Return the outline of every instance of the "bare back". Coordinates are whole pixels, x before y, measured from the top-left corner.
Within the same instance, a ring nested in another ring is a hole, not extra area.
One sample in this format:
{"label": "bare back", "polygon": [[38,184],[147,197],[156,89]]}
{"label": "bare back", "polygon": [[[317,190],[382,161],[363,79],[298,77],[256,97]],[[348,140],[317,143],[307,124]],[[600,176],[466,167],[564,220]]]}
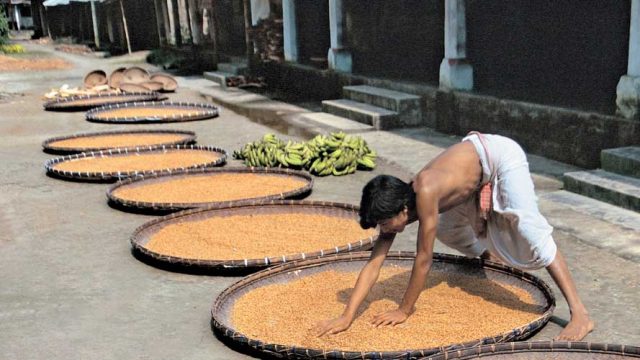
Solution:
{"label": "bare back", "polygon": [[445,211],[463,202],[473,195],[478,188],[482,177],[482,168],[479,157],[473,144],[469,141],[464,141],[450,147],[440,154],[426,165],[416,176],[414,180],[414,190],[417,194],[421,189],[428,188],[430,193],[434,193],[438,198],[438,204],[439,212]]}

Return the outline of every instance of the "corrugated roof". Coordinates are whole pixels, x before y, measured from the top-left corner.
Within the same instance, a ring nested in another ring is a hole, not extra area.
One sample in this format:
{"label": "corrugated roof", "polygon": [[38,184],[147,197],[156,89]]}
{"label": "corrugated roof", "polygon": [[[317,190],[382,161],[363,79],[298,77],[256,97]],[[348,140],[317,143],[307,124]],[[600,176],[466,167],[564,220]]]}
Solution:
{"label": "corrugated roof", "polygon": [[43,6],[49,7],[63,5],[69,5],[70,1],[79,2],[88,2],[93,1],[99,3],[105,1],[103,0],[47,0],[43,2]]}

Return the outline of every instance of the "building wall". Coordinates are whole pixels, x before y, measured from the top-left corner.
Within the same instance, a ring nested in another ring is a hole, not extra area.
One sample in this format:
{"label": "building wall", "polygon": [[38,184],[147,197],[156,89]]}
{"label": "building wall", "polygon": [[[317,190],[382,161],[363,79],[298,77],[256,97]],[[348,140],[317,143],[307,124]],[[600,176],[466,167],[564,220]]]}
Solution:
{"label": "building wall", "polygon": [[534,1],[522,0],[495,0],[467,1],[467,55],[474,69],[474,87],[476,92],[515,99],[597,111],[612,114],[615,110],[616,85],[622,75],[626,74],[630,13],[630,1],[566,0],[561,1],[545,0]]}
{"label": "building wall", "polygon": [[439,77],[439,67],[444,55],[443,35],[444,27],[444,1],[438,0],[373,0],[369,1],[345,0],[345,20],[347,28],[347,46],[352,50],[354,73],[426,82],[437,84]]}
{"label": "building wall", "polygon": [[609,148],[637,145],[640,138],[640,122],[628,120],[609,115],[506,99],[474,93],[444,91],[434,86],[412,82],[407,82],[321,70],[302,65],[269,63],[263,65],[261,70],[269,86],[295,99],[306,100],[335,99],[341,97],[342,87],[346,85],[356,85],[365,84],[415,94],[421,96],[423,118],[422,125],[450,134],[463,135],[472,130],[506,135],[521,143],[525,151],[569,164],[587,168],[600,168],[600,151]]}
{"label": "building wall", "polygon": [[328,0],[319,0],[315,1],[296,1],[296,20],[299,49],[299,62],[303,64],[312,64],[311,58],[321,58],[327,56],[330,45],[329,14],[328,9]]}
{"label": "building wall", "polygon": [[218,48],[219,52],[228,55],[242,56],[246,54],[246,49],[244,35],[244,13],[242,0],[221,0],[216,2],[215,7],[217,11],[215,16],[218,23]]}

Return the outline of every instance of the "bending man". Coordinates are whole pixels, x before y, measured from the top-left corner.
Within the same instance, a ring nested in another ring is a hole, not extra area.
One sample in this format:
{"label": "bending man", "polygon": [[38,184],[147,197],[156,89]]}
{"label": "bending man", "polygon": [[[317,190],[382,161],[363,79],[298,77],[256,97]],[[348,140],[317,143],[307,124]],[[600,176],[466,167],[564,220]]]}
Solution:
{"label": "bending man", "polygon": [[571,320],[555,339],[575,341],[580,340],[593,330],[594,324],[580,298],[563,256],[557,248],[552,236],[552,228],[538,210],[534,189],[525,154],[519,145],[512,140],[498,135],[471,133],[460,143],[453,145],[435,158],[420,171],[410,184],[388,175],[377,176],[364,187],[360,206],[360,221],[363,228],[380,227],[380,236],[373,249],[371,257],[360,273],[352,295],[341,317],[318,323],[317,336],[345,331],[351,324],[359,307],[376,281],[396,233],[402,232],[407,224],[419,221],[416,256],[407,288],[399,308],[377,315],[373,321],[375,326],[396,325],[402,323],[412,314],[416,302],[425,285],[428,273],[432,265],[433,249],[436,236],[445,244],[468,256],[496,260],[524,270],[546,268],[560,289],[570,308]]}

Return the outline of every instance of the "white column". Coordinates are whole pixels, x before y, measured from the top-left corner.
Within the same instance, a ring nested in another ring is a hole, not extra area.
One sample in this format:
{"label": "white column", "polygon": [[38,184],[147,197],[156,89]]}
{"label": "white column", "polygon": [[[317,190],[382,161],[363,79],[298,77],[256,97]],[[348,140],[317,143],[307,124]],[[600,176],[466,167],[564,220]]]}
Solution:
{"label": "white column", "polygon": [[471,90],[473,87],[473,70],[470,64],[466,60],[466,31],[465,4],[464,0],[445,0],[445,13],[444,38],[445,56],[441,64],[439,77],[440,87],[453,89],[466,90]]}
{"label": "white column", "polygon": [[352,73],[352,57],[350,51],[345,48],[344,39],[345,35],[343,3],[343,0],[329,0],[330,39],[331,47],[328,52],[328,63],[330,68],[337,71]]}
{"label": "white column", "polygon": [[98,26],[98,22],[96,13],[95,0],[91,0],[90,2],[91,6],[92,22],[93,25],[94,41],[96,48],[100,48],[100,43]]}
{"label": "white column", "polygon": [[622,76],[617,86],[616,92],[617,94],[616,102],[617,108],[616,114],[629,119],[640,120],[640,0],[632,0],[631,5],[628,65],[627,74]]}
{"label": "white column", "polygon": [[180,32],[183,45],[185,43],[192,42],[192,35],[191,37],[189,18],[187,10],[187,0],[178,0],[178,12]]}
{"label": "white column", "polygon": [[176,18],[174,14],[175,10],[173,6],[173,1],[171,0],[166,0],[167,10],[168,14],[169,28],[170,30],[168,36],[168,40],[169,44],[173,45],[177,45],[177,40],[176,36],[177,30],[177,25],[175,20]]}
{"label": "white column", "polygon": [[200,18],[198,9],[198,5],[196,0],[188,0],[187,2],[189,19],[191,31],[192,40],[193,44],[197,45],[201,43],[201,27],[199,24],[199,18]]}
{"label": "white column", "polygon": [[14,6],[14,15],[16,23],[17,29],[19,32],[21,29],[21,17],[19,9],[17,4],[15,5]]}
{"label": "white column", "polygon": [[295,0],[282,0],[283,16],[283,31],[284,51],[285,61],[298,62],[298,43],[297,34],[296,15]]}

